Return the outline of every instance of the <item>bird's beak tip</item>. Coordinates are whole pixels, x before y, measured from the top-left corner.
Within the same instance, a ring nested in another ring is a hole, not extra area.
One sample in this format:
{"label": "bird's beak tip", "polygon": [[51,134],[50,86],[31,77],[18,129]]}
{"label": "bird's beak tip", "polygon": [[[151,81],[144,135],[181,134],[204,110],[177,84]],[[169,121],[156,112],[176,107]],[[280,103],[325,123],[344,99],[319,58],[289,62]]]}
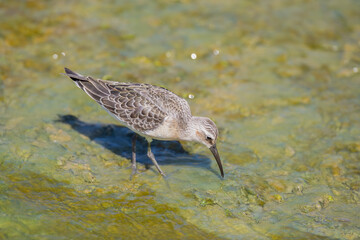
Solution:
{"label": "bird's beak tip", "polygon": [[214,156],[220,170],[221,176],[223,178],[224,178],[224,174],[222,165],[219,154],[217,150],[216,144],[213,145],[209,148],[212,153]]}

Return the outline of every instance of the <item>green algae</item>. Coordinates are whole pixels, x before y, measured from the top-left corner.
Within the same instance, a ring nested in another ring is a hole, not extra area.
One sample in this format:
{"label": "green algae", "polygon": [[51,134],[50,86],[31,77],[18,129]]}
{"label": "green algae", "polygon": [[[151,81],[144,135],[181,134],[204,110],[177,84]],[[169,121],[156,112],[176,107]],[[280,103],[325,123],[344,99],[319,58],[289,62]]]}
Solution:
{"label": "green algae", "polygon": [[[177,210],[170,207],[165,204],[158,204],[154,198],[155,193],[146,186],[133,192],[114,188],[110,189],[97,188],[90,192],[79,191],[69,186],[70,182],[61,182],[43,175],[24,170],[20,173],[12,171],[13,166],[1,165],[1,170],[3,174],[1,178],[2,186],[8,186],[0,189],[2,195],[0,208],[4,214],[0,220],[1,232],[7,238],[42,238],[55,237],[68,238],[77,237],[94,239],[100,236],[104,238],[120,238],[128,239],[148,237],[152,239],[162,239],[170,236],[175,239],[181,239],[192,236],[200,239],[217,238],[213,235],[204,232],[177,216]],[[173,231],[175,226],[178,231]]]}
{"label": "green algae", "polygon": [[[289,1],[147,1],[131,1],[92,2],[78,1],[69,5],[54,1],[0,2],[1,31],[0,36],[0,196],[0,239],[120,239],[148,238],[153,239],[356,239],[359,235],[360,170],[359,165],[360,154],[359,69],[360,58],[358,1],[309,1],[303,0]],[[162,179],[146,159],[146,143],[140,139],[138,143],[139,174],[130,182],[130,153],[131,133],[116,126],[116,122],[61,74],[63,67],[69,67],[84,74],[116,81],[151,83],[167,88],[187,99],[194,115],[210,116],[217,124],[221,133],[217,143],[224,165],[226,179],[221,179],[211,153],[202,146],[183,142],[183,148],[175,143],[152,142],[154,152],[168,178]],[[57,115],[75,114],[80,122],[74,126]],[[195,52],[196,60],[190,57]]]}

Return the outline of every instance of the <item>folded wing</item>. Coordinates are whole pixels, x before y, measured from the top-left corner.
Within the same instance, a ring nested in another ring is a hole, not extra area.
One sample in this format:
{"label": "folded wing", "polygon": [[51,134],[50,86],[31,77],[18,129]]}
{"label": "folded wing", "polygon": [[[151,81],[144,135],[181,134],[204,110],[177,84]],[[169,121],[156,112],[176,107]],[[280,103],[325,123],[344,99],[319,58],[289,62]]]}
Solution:
{"label": "folded wing", "polygon": [[[159,106],[146,96],[137,90],[142,84],[128,83],[119,83],[101,80],[83,76],[74,72],[69,69],[65,68],[66,75],[70,77],[77,85],[80,88],[109,112],[122,122],[123,122],[133,129],[142,132],[157,128],[164,120],[167,114],[159,108]],[[144,85],[142,89],[147,86],[152,86],[150,85]]]}

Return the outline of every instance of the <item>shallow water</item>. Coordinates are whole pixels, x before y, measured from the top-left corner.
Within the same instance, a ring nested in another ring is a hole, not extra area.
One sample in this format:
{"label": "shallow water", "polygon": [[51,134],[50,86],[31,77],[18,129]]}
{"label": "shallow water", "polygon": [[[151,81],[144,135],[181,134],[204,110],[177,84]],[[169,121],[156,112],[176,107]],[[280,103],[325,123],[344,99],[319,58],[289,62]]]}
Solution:
{"label": "shallow water", "polygon": [[[116,1],[76,1],[67,5],[58,1],[0,1],[0,159],[0,239],[137,239],[359,239],[360,185],[360,74],[360,2],[355,0],[237,1]],[[217,145],[224,164],[225,179],[221,179],[215,162],[209,151],[199,144],[154,141],[153,151],[161,167],[169,175],[163,180],[146,157],[146,144],[142,138],[138,140],[139,175],[129,181],[132,132],[122,127],[68,79],[60,74],[65,66],[84,74],[117,81],[150,83],[168,88],[188,100],[194,115],[211,117],[218,125],[221,134]]]}

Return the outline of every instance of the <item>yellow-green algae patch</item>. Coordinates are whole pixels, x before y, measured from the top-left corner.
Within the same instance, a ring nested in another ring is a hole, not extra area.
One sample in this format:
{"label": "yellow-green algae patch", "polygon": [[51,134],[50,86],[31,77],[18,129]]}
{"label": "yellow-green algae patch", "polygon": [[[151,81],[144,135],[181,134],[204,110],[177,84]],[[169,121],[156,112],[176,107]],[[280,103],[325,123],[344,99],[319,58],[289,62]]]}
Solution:
{"label": "yellow-green algae patch", "polygon": [[[235,1],[148,1],[138,0],[127,2],[114,0],[106,2],[80,1],[65,4],[59,1],[12,1],[0,2],[0,63],[0,239],[42,238],[47,239],[134,239],[138,238],[161,239],[194,239],[209,238],[246,239],[355,239],[359,236],[360,170],[359,166],[360,152],[360,85],[359,0]],[[129,82],[144,82],[165,87],[188,100],[194,115],[210,116],[216,123],[220,132],[217,145],[225,168],[225,180],[221,178],[210,151],[203,146],[190,143],[153,142],[153,151],[168,178],[161,178],[146,156],[146,142],[140,138],[137,144],[139,174],[130,181],[131,132],[121,127],[68,79],[60,75],[64,66],[84,74],[111,80]]]}
{"label": "yellow-green algae patch", "polygon": [[10,239],[35,237],[36,238],[45,238],[61,236],[65,238],[79,237],[84,238],[95,238],[99,235],[103,238],[117,238],[128,239],[141,238],[164,239],[170,236],[174,239],[192,238],[203,239],[216,238],[214,235],[207,233],[188,223],[182,218],[177,216],[176,209],[164,204],[157,203],[155,197],[156,193],[145,186],[137,187],[137,191],[124,191],[118,188],[96,188],[87,193],[73,189],[68,181],[61,182],[43,175],[26,170],[20,173],[12,165],[2,164],[0,168],[2,173],[0,180],[2,184],[0,207],[3,213],[0,219],[0,228],[3,236]]}

